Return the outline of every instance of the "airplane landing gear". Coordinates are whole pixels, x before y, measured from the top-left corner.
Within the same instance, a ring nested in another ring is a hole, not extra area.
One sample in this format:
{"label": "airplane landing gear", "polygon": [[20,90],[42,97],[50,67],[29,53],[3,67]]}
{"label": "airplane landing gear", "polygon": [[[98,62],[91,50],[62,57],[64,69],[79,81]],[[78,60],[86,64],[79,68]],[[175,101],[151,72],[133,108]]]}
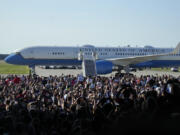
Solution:
{"label": "airplane landing gear", "polygon": [[124,69],[125,72],[128,73],[130,72],[130,67],[129,66],[125,66]]}
{"label": "airplane landing gear", "polygon": [[31,66],[29,66],[30,70],[29,74],[32,75],[36,74],[35,71],[35,65]]}

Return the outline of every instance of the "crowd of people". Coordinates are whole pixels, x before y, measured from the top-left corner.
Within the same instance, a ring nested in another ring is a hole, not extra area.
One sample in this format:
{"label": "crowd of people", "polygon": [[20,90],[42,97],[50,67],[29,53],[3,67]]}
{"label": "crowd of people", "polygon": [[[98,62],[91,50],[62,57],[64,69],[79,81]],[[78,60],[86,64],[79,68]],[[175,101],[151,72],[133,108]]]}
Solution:
{"label": "crowd of people", "polygon": [[75,76],[71,75],[67,75],[43,77],[33,74],[35,75],[20,76],[14,75],[4,76],[0,76],[0,134],[7,135],[74,135],[113,134],[117,133],[122,134],[129,134],[133,133],[145,134],[157,132],[164,133],[180,133],[179,124],[180,126],[180,77],[176,77],[166,75],[160,76],[156,75],[152,76],[142,76],[138,77],[131,74],[117,74],[112,77],[95,76],[84,77],[80,75]]}

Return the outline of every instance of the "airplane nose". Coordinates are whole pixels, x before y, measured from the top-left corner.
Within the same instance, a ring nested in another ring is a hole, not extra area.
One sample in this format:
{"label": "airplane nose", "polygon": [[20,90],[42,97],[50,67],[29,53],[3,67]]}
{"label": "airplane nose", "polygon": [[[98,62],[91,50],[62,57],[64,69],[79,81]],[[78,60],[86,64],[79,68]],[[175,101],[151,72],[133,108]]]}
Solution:
{"label": "airplane nose", "polygon": [[10,64],[18,64],[16,63],[17,61],[17,57],[19,57],[15,54],[11,54],[7,56],[4,60],[6,62]]}

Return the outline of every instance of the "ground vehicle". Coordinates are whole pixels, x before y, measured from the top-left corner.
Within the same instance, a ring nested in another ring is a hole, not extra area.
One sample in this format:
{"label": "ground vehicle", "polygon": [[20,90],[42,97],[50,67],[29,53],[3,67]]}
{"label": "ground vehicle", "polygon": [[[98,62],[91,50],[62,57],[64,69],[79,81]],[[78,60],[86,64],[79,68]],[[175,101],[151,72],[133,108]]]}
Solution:
{"label": "ground vehicle", "polygon": [[136,68],[130,68],[130,71],[135,72],[137,71]]}
{"label": "ground vehicle", "polygon": [[173,67],[172,66],[171,71],[176,72],[178,72],[178,67]]}

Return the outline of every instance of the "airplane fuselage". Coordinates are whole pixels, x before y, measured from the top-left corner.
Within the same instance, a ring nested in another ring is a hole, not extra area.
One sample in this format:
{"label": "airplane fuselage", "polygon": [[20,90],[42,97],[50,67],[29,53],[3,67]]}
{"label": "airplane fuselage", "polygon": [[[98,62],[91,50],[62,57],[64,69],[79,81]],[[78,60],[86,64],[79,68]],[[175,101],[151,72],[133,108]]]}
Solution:
{"label": "airplane fuselage", "polygon": [[[22,65],[27,65],[31,66],[36,65],[81,65],[82,61],[78,59],[78,55],[81,51],[82,52],[87,56],[92,54],[92,52],[96,52],[98,57],[98,60],[102,60],[116,58],[136,57],[141,56],[153,55],[164,54],[169,53],[173,51],[173,48],[155,48],[150,46],[142,47],[144,48],[136,47],[96,47],[89,45],[85,45],[87,46],[77,47],[63,47],[41,46],[31,47],[25,48],[15,52],[8,56],[5,60],[8,63]],[[159,57],[157,60],[148,61],[134,65],[135,66],[143,67],[144,66],[158,67],[167,66],[176,66],[180,65],[180,55],[179,53],[174,55],[172,54],[168,55]],[[121,66],[121,63],[116,64]]]}

